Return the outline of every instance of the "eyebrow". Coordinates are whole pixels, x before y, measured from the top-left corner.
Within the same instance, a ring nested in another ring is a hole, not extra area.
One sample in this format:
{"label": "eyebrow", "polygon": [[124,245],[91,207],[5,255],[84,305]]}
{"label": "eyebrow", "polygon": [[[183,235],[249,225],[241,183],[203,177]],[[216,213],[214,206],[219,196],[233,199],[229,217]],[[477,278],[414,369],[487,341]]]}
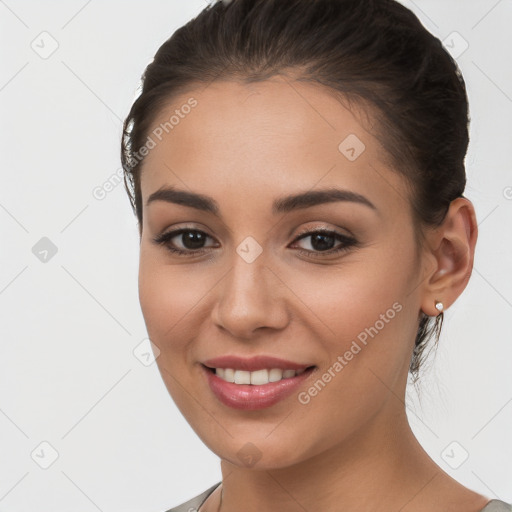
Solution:
{"label": "eyebrow", "polygon": [[[347,190],[332,188],[308,191],[276,199],[273,203],[272,212],[275,215],[311,207],[322,204],[336,202],[349,202],[363,205],[368,207],[373,210],[378,211],[375,205],[363,195]],[[150,195],[146,203],[146,206],[156,201],[162,201],[185,206],[210,213],[220,218],[218,203],[211,197],[201,194],[177,189],[171,186],[164,186]]]}

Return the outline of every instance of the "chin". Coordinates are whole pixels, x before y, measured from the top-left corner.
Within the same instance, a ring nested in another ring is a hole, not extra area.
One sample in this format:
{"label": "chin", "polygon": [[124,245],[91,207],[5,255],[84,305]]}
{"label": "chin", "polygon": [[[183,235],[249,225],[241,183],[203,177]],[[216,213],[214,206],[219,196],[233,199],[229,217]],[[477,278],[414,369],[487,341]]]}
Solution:
{"label": "chin", "polygon": [[267,430],[255,427],[252,431],[248,429],[242,436],[230,431],[232,437],[226,432],[205,433],[198,429],[194,429],[205,445],[221,459],[242,469],[271,470],[285,468],[298,463],[308,458],[303,440],[307,438],[305,434],[301,436],[295,435],[273,433],[268,435]]}

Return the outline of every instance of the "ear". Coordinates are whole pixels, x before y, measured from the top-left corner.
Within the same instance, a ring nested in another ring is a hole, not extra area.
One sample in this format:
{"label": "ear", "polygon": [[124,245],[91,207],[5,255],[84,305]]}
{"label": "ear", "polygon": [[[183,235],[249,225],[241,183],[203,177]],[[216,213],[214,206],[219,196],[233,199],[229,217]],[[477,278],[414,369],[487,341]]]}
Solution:
{"label": "ear", "polygon": [[427,247],[425,256],[429,261],[429,272],[424,278],[424,282],[421,305],[422,311],[429,316],[437,316],[440,312],[434,307],[437,301],[442,302],[445,310],[455,301],[465,288],[472,273],[475,249],[478,233],[475,211],[472,202],[465,198],[457,198],[451,202],[449,209],[441,226],[437,227],[427,234]]}

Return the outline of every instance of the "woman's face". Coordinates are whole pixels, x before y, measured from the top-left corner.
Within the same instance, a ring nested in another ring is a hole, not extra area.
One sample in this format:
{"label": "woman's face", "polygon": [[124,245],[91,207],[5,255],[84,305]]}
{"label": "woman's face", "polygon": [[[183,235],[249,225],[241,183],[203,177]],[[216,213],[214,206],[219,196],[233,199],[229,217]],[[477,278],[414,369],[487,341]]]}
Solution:
{"label": "woman's face", "polygon": [[[277,79],[250,85],[218,81],[175,98],[153,124],[141,179],[143,203],[143,226],[140,251],[139,296],[149,336],[160,351],[157,361],[163,380],[181,412],[207,446],[219,456],[239,466],[266,468],[286,467],[342,445],[361,434],[385,430],[403,410],[403,394],[422,301],[420,254],[416,253],[409,197],[402,177],[385,166],[381,146],[353,115],[320,86]],[[153,239],[176,230],[187,230],[167,237],[166,245]],[[341,190],[328,201],[319,191]],[[186,254],[171,253],[170,248],[181,250]],[[222,368],[217,376],[211,367]]]}

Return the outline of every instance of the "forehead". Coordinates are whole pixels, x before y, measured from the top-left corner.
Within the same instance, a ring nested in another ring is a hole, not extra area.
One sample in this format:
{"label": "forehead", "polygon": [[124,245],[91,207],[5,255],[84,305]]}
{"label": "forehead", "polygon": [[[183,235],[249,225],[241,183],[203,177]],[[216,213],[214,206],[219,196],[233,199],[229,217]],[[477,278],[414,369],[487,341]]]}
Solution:
{"label": "forehead", "polygon": [[[270,80],[246,84],[234,81],[222,81],[196,87],[175,97],[160,111],[153,124],[152,131],[159,131],[156,136],[172,145],[182,145],[182,149],[192,152],[196,150],[212,153],[220,144],[224,148],[229,146],[232,155],[237,147],[240,151],[258,147],[260,153],[279,152],[285,143],[287,150],[295,145],[295,153],[304,141],[317,147],[319,151],[337,150],[339,136],[355,133],[365,142],[368,149],[372,150],[377,143],[361,124],[354,113],[341,104],[328,89],[316,84],[294,81],[280,76]],[[149,160],[163,152],[163,145],[159,144],[157,151],[152,151]],[[266,146],[259,145],[268,138]],[[277,135],[280,140],[272,143]]]}
{"label": "forehead", "polygon": [[393,196],[399,195],[406,196],[400,177],[383,166],[383,149],[375,137],[367,130],[369,124],[362,122],[358,111],[350,110],[322,86],[279,77],[268,81],[247,84],[233,81],[221,81],[195,87],[175,97],[158,114],[148,134],[153,140],[153,147],[144,160],[141,184],[143,200],[160,186],[172,184],[213,195],[229,186],[233,189],[245,190],[248,198],[257,194],[262,198],[290,192],[290,187],[298,190],[311,189],[318,183],[323,186],[343,186],[357,192],[364,190],[375,197],[384,185]]}

